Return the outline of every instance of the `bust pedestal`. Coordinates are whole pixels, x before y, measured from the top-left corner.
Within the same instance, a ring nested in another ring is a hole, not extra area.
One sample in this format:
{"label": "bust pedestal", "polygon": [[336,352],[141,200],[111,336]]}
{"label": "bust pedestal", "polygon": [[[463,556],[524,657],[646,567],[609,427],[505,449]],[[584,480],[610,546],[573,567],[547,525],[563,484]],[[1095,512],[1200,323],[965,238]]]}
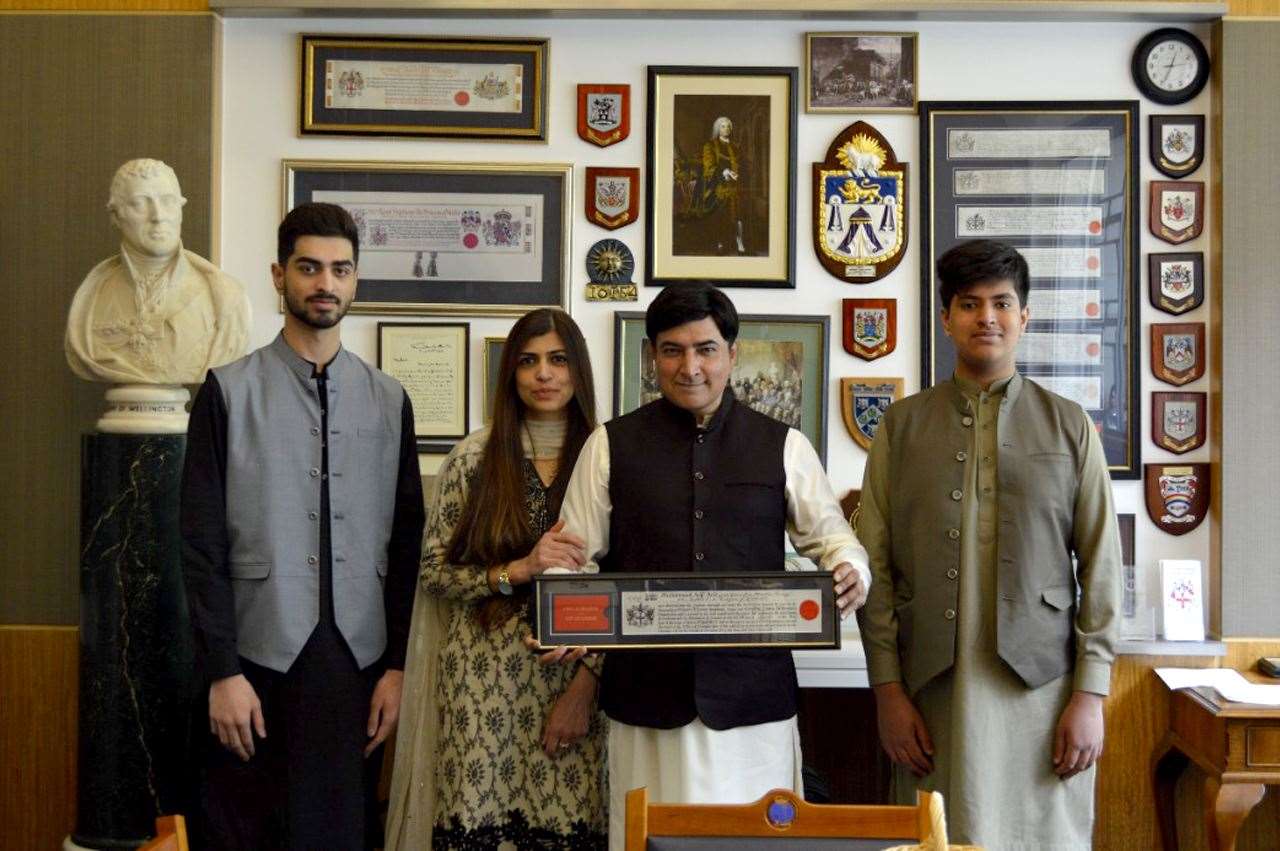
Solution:
{"label": "bust pedestal", "polygon": [[182,573],[178,516],[180,479],[186,440],[185,434],[90,434],[82,439],[80,684],[77,823],[69,846],[99,849],[137,847],[152,835],[156,816],[189,811],[192,800],[192,710],[198,689]]}

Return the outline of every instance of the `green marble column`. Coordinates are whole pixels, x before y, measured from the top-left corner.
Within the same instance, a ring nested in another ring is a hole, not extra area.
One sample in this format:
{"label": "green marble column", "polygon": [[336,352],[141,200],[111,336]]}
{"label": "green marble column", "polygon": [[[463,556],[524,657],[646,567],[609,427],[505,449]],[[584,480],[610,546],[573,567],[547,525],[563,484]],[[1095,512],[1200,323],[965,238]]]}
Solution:
{"label": "green marble column", "polygon": [[87,848],[135,848],[152,835],[157,815],[185,812],[191,799],[191,713],[196,689],[192,643],[182,578],[179,525],[179,490],[186,435],[91,434],[82,438],[81,589],[78,814],[72,841]]}

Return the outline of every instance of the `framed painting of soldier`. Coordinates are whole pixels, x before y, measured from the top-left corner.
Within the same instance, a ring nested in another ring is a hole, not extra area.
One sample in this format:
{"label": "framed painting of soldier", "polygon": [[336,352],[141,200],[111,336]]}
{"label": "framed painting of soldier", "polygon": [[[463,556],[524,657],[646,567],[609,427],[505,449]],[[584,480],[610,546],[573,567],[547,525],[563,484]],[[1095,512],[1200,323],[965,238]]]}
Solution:
{"label": "framed painting of soldier", "polygon": [[284,211],[304,202],[321,201],[342,205],[354,218],[360,238],[359,285],[351,312],[517,316],[537,307],[570,307],[568,295],[573,166],[559,163],[492,163],[315,161],[287,160],[283,163]]}
{"label": "framed painting of soldier", "polygon": [[655,287],[703,280],[719,286],[793,288],[795,284],[796,132],[798,68],[788,67],[649,66],[648,75],[645,284]]}
{"label": "framed painting of soldier", "polygon": [[1136,101],[978,102],[921,102],[921,210],[922,386],[949,380],[955,365],[955,351],[942,326],[936,260],[949,249],[972,239],[996,239],[1014,246],[1027,261],[1030,275],[1029,320],[1016,354],[1019,372],[1051,391],[1079,403],[1097,426],[1113,478],[1130,479],[1140,476],[1138,290],[1141,274],[1138,235],[1141,205],[1138,190],[1138,109]]}
{"label": "framed painting of soldier", "polygon": [[905,32],[822,32],[806,34],[805,111],[811,113],[915,113],[917,105],[918,34]]}

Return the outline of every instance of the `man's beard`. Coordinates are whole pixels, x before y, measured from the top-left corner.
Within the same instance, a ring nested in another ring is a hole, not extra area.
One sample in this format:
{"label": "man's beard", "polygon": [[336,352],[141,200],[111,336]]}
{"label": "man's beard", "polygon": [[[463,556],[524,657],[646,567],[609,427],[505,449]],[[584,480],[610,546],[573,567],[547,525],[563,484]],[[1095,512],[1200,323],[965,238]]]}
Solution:
{"label": "man's beard", "polygon": [[319,316],[310,315],[307,308],[307,298],[300,303],[295,301],[286,290],[285,295],[285,301],[286,307],[290,314],[309,327],[322,330],[336,326],[346,314],[350,306],[350,302],[343,304],[335,295],[334,302],[338,305],[338,309]]}

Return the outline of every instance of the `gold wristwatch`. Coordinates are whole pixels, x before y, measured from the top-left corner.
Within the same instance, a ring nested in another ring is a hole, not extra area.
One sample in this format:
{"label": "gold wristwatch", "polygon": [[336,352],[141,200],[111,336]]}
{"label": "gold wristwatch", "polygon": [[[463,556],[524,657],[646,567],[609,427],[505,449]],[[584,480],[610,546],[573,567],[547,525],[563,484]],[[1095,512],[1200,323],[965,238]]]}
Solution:
{"label": "gold wristwatch", "polygon": [[497,576],[497,588],[500,593],[505,596],[512,596],[514,593],[514,589],[511,583],[508,566],[504,565],[501,568]]}

